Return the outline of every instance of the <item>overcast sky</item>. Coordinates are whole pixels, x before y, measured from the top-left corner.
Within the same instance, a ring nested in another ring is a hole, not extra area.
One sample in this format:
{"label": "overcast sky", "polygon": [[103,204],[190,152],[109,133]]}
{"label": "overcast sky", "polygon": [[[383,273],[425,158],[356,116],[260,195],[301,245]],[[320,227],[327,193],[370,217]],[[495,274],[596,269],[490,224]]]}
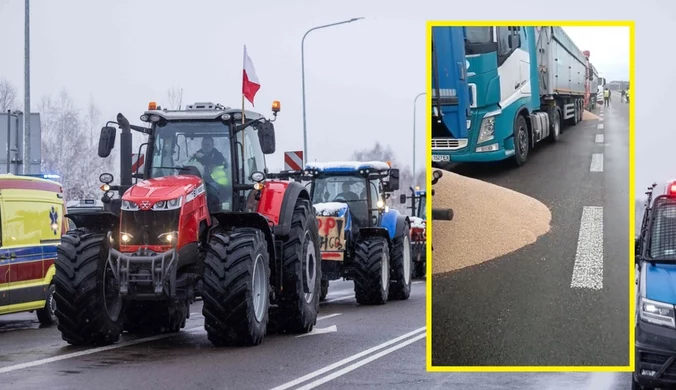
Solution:
{"label": "overcast sky", "polygon": [[[255,99],[256,109],[268,115],[272,100],[281,100],[282,111],[276,124],[278,153],[267,158],[271,169],[281,168],[283,151],[303,149],[301,86],[301,38],[309,28],[356,17],[366,17],[361,21],[315,31],[309,34],[305,44],[308,142],[308,158],[324,160],[347,158],[355,147],[366,148],[378,141],[391,145],[402,165],[410,165],[412,160],[413,100],[418,93],[425,91],[425,21],[440,14],[389,2],[386,8],[374,1],[311,2],[291,1],[226,2],[201,0],[185,1],[140,1],[32,0],[31,5],[31,88],[33,109],[42,96],[65,88],[83,109],[91,98],[101,109],[104,121],[114,119],[117,112],[122,112],[135,123],[150,100],[163,104],[168,87],[183,87],[183,104],[210,101],[236,107],[241,105],[242,50],[245,43],[262,86]],[[610,79],[627,78],[628,36],[606,28],[566,28],[581,50],[590,50],[596,67]],[[0,0],[0,77],[6,77],[23,91],[23,42],[24,2],[20,0]],[[418,99],[416,148],[417,168],[421,169],[424,161],[425,133],[424,99]]]}

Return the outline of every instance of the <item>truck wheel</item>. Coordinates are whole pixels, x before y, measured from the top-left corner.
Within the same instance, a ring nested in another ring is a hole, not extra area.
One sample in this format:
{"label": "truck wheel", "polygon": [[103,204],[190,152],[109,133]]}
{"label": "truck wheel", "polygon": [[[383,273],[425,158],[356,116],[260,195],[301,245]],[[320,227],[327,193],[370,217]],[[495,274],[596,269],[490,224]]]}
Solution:
{"label": "truck wheel", "polygon": [[376,305],[386,303],[389,295],[390,275],[388,243],[384,238],[378,237],[371,237],[357,243],[355,250],[355,256],[353,264],[355,273],[354,282],[355,298],[359,305]]}
{"label": "truck wheel", "polygon": [[410,227],[407,223],[404,227],[404,233],[402,236],[395,238],[391,253],[391,264],[393,280],[389,290],[389,295],[388,299],[393,300],[405,300],[409,298],[411,289],[412,263],[410,236]]}
{"label": "truck wheel", "polygon": [[527,160],[529,151],[530,144],[527,125],[526,120],[522,115],[518,115],[515,122],[514,131],[514,138],[515,154],[514,158],[517,166],[521,166],[525,164]]}
{"label": "truck wheel", "polygon": [[325,300],[327,295],[328,295],[329,284],[329,280],[327,279],[322,278],[321,281],[321,290],[320,301],[324,301]]}
{"label": "truck wheel", "polygon": [[55,288],[54,284],[50,284],[46,301],[44,308],[36,310],[37,317],[39,321],[42,325],[49,326],[56,324],[58,321],[55,314],[56,306],[54,296]]}
{"label": "truck wheel", "polygon": [[185,325],[185,320],[187,316],[188,306],[186,302],[177,301],[172,303],[152,301],[138,301],[129,303],[125,311],[124,330],[130,333],[142,334],[169,333],[179,332]]}
{"label": "truck wheel", "polygon": [[56,272],[54,277],[56,309],[55,313],[58,320],[58,327],[64,340],[73,345],[105,345],[117,342],[122,331],[124,308],[123,300],[119,293],[119,284],[107,260],[107,250],[103,247],[104,235],[88,233],[78,229],[63,236],[57,250],[57,257],[55,261]]}
{"label": "truck wheel", "polygon": [[216,346],[235,345],[257,345],[261,343],[266,333],[268,320],[269,298],[269,256],[266,239],[262,231],[251,228],[235,228],[228,237],[222,233],[214,233],[207,244],[204,269],[203,312],[208,339]]}
{"label": "truck wheel", "polygon": [[550,118],[549,116],[550,124],[550,141],[554,142],[558,142],[560,138],[561,130],[561,124],[559,111],[557,109],[553,109],[550,113]]}
{"label": "truck wheel", "polygon": [[579,114],[578,123],[583,121],[584,115],[584,104],[582,100],[580,100],[579,107]]}
{"label": "truck wheel", "polygon": [[288,237],[283,244],[283,294],[280,298],[278,307],[271,315],[271,320],[280,331],[294,333],[307,333],[311,331],[316,322],[321,292],[321,269],[319,239],[317,221],[310,202],[304,199],[298,198],[291,222],[291,229]]}

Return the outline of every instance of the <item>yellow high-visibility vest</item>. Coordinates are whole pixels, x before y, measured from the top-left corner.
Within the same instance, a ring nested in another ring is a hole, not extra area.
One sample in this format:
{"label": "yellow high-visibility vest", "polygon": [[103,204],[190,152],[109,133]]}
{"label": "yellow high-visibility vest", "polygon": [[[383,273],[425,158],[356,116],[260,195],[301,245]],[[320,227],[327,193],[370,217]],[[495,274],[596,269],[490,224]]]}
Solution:
{"label": "yellow high-visibility vest", "polygon": [[604,93],[604,97],[609,97],[610,93],[610,92],[609,90],[605,90]]}
{"label": "yellow high-visibility vest", "polygon": [[229,184],[229,179],[225,170],[222,166],[217,166],[212,169],[210,173],[210,177],[218,184],[222,186],[228,186]]}

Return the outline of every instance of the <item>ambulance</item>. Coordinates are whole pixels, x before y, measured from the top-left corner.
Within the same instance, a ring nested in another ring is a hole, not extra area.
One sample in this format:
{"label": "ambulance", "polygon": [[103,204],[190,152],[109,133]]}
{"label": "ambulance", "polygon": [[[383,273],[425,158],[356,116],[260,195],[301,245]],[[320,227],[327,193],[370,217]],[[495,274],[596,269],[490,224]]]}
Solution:
{"label": "ambulance", "polygon": [[0,174],[0,315],[36,311],[39,322],[44,325],[56,324],[53,279],[55,272],[54,261],[56,257],[57,247],[61,241],[61,236],[67,229],[67,223],[64,216],[66,210],[62,185],[56,181],[33,175],[27,176],[8,174]]}

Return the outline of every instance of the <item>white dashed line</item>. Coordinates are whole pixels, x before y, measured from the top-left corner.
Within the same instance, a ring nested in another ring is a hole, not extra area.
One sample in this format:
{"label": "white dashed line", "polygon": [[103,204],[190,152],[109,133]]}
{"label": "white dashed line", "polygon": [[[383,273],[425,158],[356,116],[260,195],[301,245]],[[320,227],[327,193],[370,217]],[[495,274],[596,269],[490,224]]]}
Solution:
{"label": "white dashed line", "polygon": [[596,153],[592,155],[592,158],[590,168],[590,172],[603,172],[603,154]]}
{"label": "white dashed line", "polygon": [[332,314],[323,316],[317,318],[317,321],[319,321],[334,317],[341,315],[343,314],[341,313],[336,313]]}
{"label": "white dashed line", "polygon": [[598,124],[597,127],[597,129],[602,129],[604,128],[604,124]]}
{"label": "white dashed line", "polygon": [[598,120],[600,121],[604,121],[604,117],[602,116],[600,116]]}
{"label": "white dashed line", "polygon": [[589,206],[585,206],[582,211],[576,256],[572,277],[571,288],[585,288],[599,290],[603,288],[603,207]]}
{"label": "white dashed line", "polygon": [[597,143],[604,143],[604,134],[596,134],[595,141]]}

